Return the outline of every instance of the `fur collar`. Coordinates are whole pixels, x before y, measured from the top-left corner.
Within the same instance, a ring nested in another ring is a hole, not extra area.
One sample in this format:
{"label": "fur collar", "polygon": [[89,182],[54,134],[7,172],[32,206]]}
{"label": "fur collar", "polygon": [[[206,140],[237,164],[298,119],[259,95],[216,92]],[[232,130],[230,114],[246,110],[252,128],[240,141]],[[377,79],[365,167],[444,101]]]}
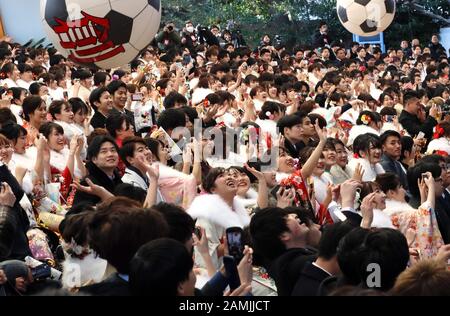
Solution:
{"label": "fur collar", "polygon": [[225,228],[234,227],[240,227],[242,228],[249,225],[250,217],[242,204],[237,197],[234,198],[233,205],[233,211],[220,196],[216,194],[204,194],[196,197],[187,211],[194,219],[203,218]]}

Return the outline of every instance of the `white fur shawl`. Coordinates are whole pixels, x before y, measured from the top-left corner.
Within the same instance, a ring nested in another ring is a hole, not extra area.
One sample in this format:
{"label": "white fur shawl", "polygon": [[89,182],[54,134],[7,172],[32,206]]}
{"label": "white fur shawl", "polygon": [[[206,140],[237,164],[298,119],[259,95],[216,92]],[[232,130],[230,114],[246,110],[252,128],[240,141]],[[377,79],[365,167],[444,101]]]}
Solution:
{"label": "white fur shawl", "polygon": [[187,211],[194,219],[201,218],[205,219],[215,224],[225,228],[234,227],[240,227],[242,228],[250,224],[250,218],[245,208],[236,196],[234,199],[233,204],[233,211],[220,196],[215,194],[204,194],[196,197]]}

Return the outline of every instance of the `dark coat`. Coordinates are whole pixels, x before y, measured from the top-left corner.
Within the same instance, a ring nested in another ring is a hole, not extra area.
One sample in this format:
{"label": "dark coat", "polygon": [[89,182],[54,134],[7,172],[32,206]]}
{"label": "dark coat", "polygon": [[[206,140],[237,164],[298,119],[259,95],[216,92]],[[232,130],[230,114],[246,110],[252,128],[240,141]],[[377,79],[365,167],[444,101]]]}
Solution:
{"label": "dark coat", "polygon": [[[108,191],[112,193],[117,185],[121,184],[122,182],[117,170],[115,171],[113,180],[109,178],[106,174],[93,163],[89,161],[86,165],[87,170],[89,175],[87,177],[95,184],[99,185],[103,187]],[[87,205],[95,205],[100,202],[100,198],[96,196],[92,195],[79,191],[77,191],[74,198],[73,205],[74,207],[82,204]],[[86,186],[87,184],[84,179],[80,184]]]}
{"label": "dark coat", "polygon": [[111,274],[111,276],[99,283],[83,287],[80,288],[80,294],[92,295],[93,296],[131,296],[131,294],[128,282],[119,277],[117,273]]}
{"label": "dark coat", "polygon": [[106,122],[106,117],[102,114],[99,112],[97,110],[91,119],[90,124],[94,129],[99,128],[105,128]]}
{"label": "dark coat", "polygon": [[293,144],[288,140],[286,138],[285,143],[285,148],[286,150],[292,158],[299,158],[299,152],[300,150]]}
{"label": "dark coat", "polygon": [[320,285],[324,279],[330,276],[330,275],[321,269],[312,264],[312,262],[307,262],[296,284],[292,293],[292,296],[317,296]]}
{"label": "dark coat", "polygon": [[437,125],[437,121],[432,116],[428,116],[424,123],[421,122],[416,115],[411,114],[403,109],[399,118],[399,121],[412,137],[415,137],[421,130],[425,134],[425,138],[427,138],[429,142],[432,138],[433,132],[433,128]]}
{"label": "dark coat", "polygon": [[347,221],[351,224],[356,227],[359,227],[361,224],[362,220],[362,216],[359,214],[349,211],[342,211],[342,212],[346,217],[347,218],[346,221]]}
{"label": "dark coat", "polygon": [[408,190],[408,184],[407,175],[404,171],[400,162],[394,160],[385,154],[384,153],[382,157],[380,163],[385,171],[386,172],[390,172],[398,175],[400,179],[400,181],[403,187],[407,190]]}
{"label": "dark coat", "polygon": [[296,248],[288,250],[272,262],[268,270],[268,274],[275,281],[279,296],[290,296],[299,277],[306,263],[314,261],[317,257],[314,250],[303,248]]}
{"label": "dark coat", "polygon": [[6,165],[0,165],[0,183],[7,183],[10,187],[16,198],[16,202],[12,208],[6,207],[0,207],[0,261],[11,259],[23,260],[26,256],[31,255],[26,234],[29,228],[29,221],[26,213],[20,205],[19,203],[25,193],[16,179],[12,174]]}
{"label": "dark coat", "polygon": [[[128,122],[135,127],[134,113],[126,109],[125,108],[124,113],[127,117]],[[122,112],[121,112],[115,108],[114,108],[110,111],[110,115],[117,114],[122,114]]]}
{"label": "dark coat", "polygon": [[328,34],[322,34],[318,31],[314,34],[313,39],[313,46],[317,48],[318,47],[324,47],[331,44],[331,42],[330,38]]}
{"label": "dark coat", "polygon": [[450,200],[447,198],[440,197],[436,199],[435,206],[435,212],[438,225],[440,231],[444,242],[446,244],[450,244]]}

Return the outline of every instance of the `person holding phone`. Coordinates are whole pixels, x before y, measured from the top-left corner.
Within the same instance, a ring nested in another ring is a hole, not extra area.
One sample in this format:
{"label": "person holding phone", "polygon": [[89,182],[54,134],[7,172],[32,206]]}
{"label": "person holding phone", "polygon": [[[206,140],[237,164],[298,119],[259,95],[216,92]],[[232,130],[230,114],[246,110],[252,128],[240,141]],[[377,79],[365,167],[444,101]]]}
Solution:
{"label": "person holding phone", "polygon": [[421,175],[419,187],[421,204],[418,208],[414,208],[406,202],[406,193],[400,182],[400,178],[395,173],[387,173],[377,176],[376,181],[380,188],[386,195],[386,207],[382,212],[389,215],[396,229],[400,230],[407,237],[413,233],[414,240],[409,240],[410,248],[418,249],[422,256],[422,259],[427,259],[436,256],[440,245],[444,243],[438,225],[434,210],[435,206],[435,183],[431,172],[426,172]]}
{"label": "person holding phone", "polygon": [[433,129],[438,123],[436,119],[439,110],[437,106],[433,105],[430,110],[428,115],[423,123],[419,118],[420,114],[419,112],[422,111],[422,106],[418,94],[412,91],[405,93],[403,98],[404,104],[404,108],[399,117],[399,121],[412,137],[414,137],[420,133],[418,132],[423,132],[426,139],[431,141],[433,133]]}
{"label": "person holding phone", "polygon": [[[209,251],[216,269],[220,267],[224,251],[224,247],[221,241],[226,232],[226,229],[230,227],[239,227],[243,228],[249,224],[250,218],[245,208],[237,198],[238,186],[238,181],[227,169],[221,168],[212,168],[209,172],[203,179],[202,184],[203,189],[207,194],[201,195],[196,197],[187,211],[194,219],[198,219],[196,224],[204,228],[209,241]],[[200,256],[196,256],[196,263],[200,266],[205,266]]]}

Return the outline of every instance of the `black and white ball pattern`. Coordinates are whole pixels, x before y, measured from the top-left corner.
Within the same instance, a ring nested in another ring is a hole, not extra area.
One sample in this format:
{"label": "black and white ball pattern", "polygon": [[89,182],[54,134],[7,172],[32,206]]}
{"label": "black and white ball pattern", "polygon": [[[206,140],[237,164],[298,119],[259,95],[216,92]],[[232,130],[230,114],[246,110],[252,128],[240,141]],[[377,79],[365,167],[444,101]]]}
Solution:
{"label": "black and white ball pattern", "polygon": [[362,36],[373,36],[387,29],[394,19],[396,8],[396,4],[395,0],[337,0],[337,14],[342,24],[349,32]]}
{"label": "black and white ball pattern", "polygon": [[160,0],[41,0],[41,15],[44,28],[50,40],[61,53],[79,64],[87,66],[106,69],[125,65],[135,58],[141,51],[149,45],[159,28],[161,17],[161,5]]}

